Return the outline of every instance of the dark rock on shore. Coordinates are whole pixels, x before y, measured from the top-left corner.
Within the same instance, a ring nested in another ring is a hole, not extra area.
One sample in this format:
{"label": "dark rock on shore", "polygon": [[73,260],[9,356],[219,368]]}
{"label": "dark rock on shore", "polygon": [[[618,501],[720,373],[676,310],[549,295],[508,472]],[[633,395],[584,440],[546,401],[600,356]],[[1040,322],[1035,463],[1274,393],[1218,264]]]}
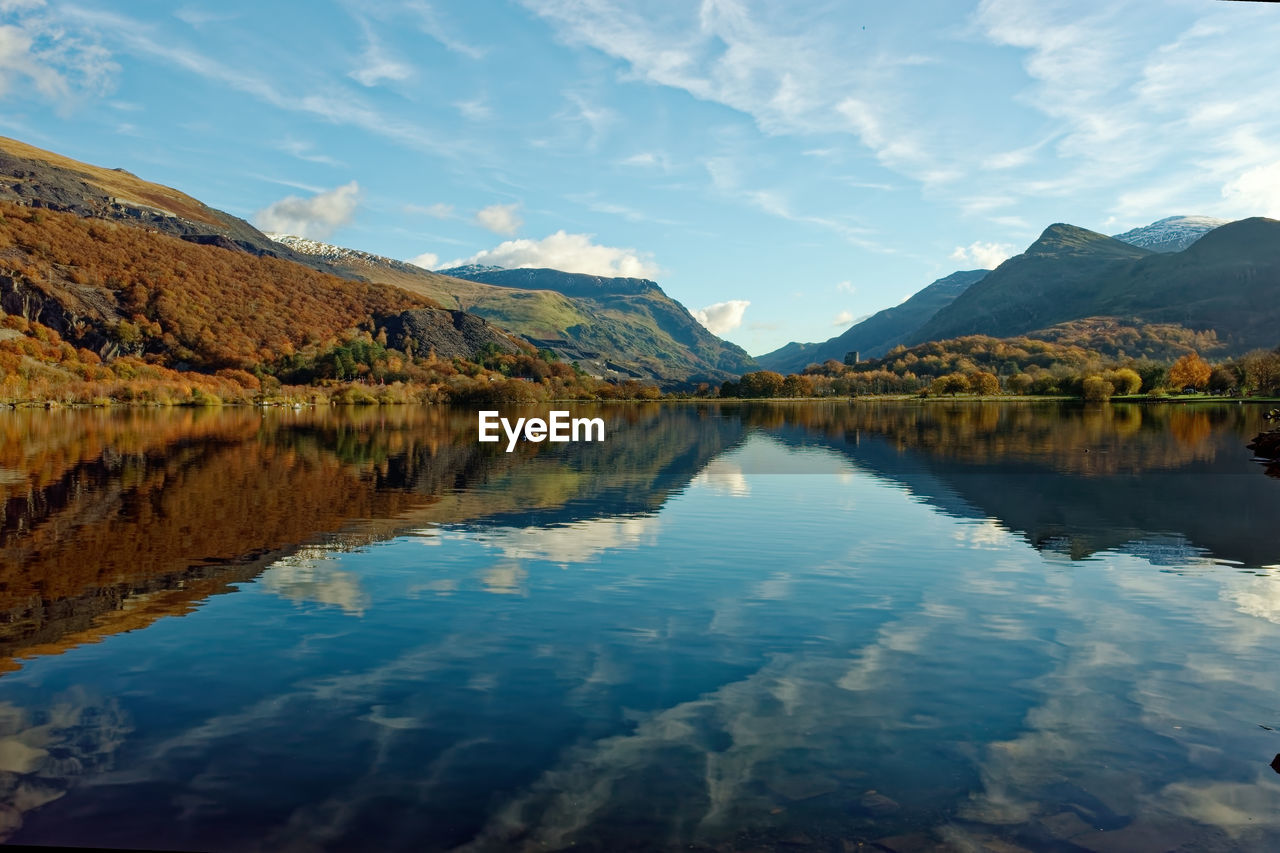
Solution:
{"label": "dark rock on shore", "polygon": [[1270,461],[1265,470],[1268,475],[1280,478],[1280,428],[1266,432],[1260,433],[1247,447],[1259,457]]}
{"label": "dark rock on shore", "polygon": [[1258,456],[1272,460],[1280,459],[1280,429],[1259,434],[1248,446]]}

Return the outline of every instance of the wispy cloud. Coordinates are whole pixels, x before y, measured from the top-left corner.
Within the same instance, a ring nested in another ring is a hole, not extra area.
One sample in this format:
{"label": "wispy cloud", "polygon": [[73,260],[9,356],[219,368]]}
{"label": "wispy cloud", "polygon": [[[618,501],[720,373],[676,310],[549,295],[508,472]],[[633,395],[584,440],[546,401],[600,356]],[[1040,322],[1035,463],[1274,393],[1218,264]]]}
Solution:
{"label": "wispy cloud", "polygon": [[0,25],[0,98],[12,95],[32,93],[63,108],[69,107],[78,99],[100,95],[109,91],[119,68],[108,50],[101,46],[91,27],[64,27],[42,0],[5,0],[0,5],[0,14],[6,15],[7,22]]}
{"label": "wispy cloud", "polygon": [[561,115],[562,120],[583,125],[587,131],[586,147],[592,151],[599,145],[611,128],[619,122],[619,116],[613,109],[594,103],[580,92],[566,92],[565,97],[570,105]]}
{"label": "wispy cloud", "polygon": [[731,158],[715,157],[705,160],[704,164],[712,183],[713,188],[727,195],[743,200],[765,213],[792,222],[817,226],[835,233],[851,244],[864,248],[879,251],[890,251],[869,238],[872,229],[845,223],[831,217],[796,212],[781,191],[768,189],[755,189],[744,186],[741,177],[741,170]]}
{"label": "wispy cloud", "polygon": [[336,167],[344,167],[343,163],[329,156],[316,152],[312,143],[298,140],[288,139],[277,144],[278,149],[302,161]]}
{"label": "wispy cloud", "polygon": [[[1268,167],[1279,160],[1280,114],[1272,103],[1280,84],[1280,67],[1270,58],[1280,40],[1280,19],[1267,4],[1189,2],[1163,5],[1155,26],[1151,4],[1133,1],[1084,5],[1068,0],[982,0],[972,14],[947,8],[936,27],[869,34],[825,8],[723,0],[669,6],[659,15],[618,0],[520,0],[553,26],[564,42],[600,52],[624,65],[624,78],[682,91],[747,115],[765,135],[824,138],[823,144],[799,149],[822,163],[842,148],[825,142],[831,133],[853,136],[882,166],[915,181],[931,199],[1012,228],[1023,214],[1019,207],[1052,199],[1112,206],[1112,214],[1146,221],[1169,212],[1148,205],[1211,207],[1206,212],[1230,217],[1275,209]],[[999,61],[1021,56],[1021,79],[1016,65],[996,78],[982,77],[978,66],[947,64],[956,51],[983,45],[1004,48]],[[777,195],[757,192],[741,198],[788,219],[795,216]],[[976,88],[997,78],[1001,109],[983,110]],[[977,195],[1008,199],[1007,210],[964,208]]]}
{"label": "wispy cloud", "polygon": [[507,241],[492,249],[482,251],[468,258],[452,260],[441,266],[446,268],[467,264],[493,265],[508,268],[545,268],[610,277],[655,278],[661,271],[649,256],[634,249],[604,246],[594,243],[592,235],[567,233],[561,230],[540,240],[523,239]]}
{"label": "wispy cloud", "polygon": [[360,66],[350,71],[348,76],[367,87],[373,87],[385,81],[402,81],[413,77],[415,72],[412,66],[395,56],[381,41],[368,22],[361,18],[360,22],[364,35],[365,46],[361,59]]}
{"label": "wispy cloud", "polygon": [[433,6],[425,2],[414,2],[406,3],[405,8],[415,16],[420,30],[450,51],[475,60],[483,59],[487,52],[484,48],[478,47],[456,37],[441,19]]}
{"label": "wispy cloud", "polygon": [[672,165],[669,157],[662,153],[650,151],[643,151],[626,157],[618,161],[620,165],[629,167],[658,169],[667,172],[671,171]]}
{"label": "wispy cloud", "polygon": [[642,222],[673,226],[681,226],[682,222],[658,216],[615,202],[602,200],[592,192],[583,194],[572,194],[565,196],[568,200],[581,204],[593,212],[606,214],[620,217],[630,222]]}
{"label": "wispy cloud", "polygon": [[438,219],[446,219],[453,218],[457,215],[453,206],[445,203],[435,203],[428,205],[404,204],[401,209],[406,213],[417,215],[423,215]]}
{"label": "wispy cloud", "polygon": [[493,117],[493,112],[487,101],[481,98],[455,102],[455,106],[463,117],[471,121],[486,121]]}
{"label": "wispy cloud", "polygon": [[198,28],[211,24],[235,20],[239,14],[222,11],[216,11],[195,6],[183,6],[173,12],[174,17],[193,27]]}
{"label": "wispy cloud", "polygon": [[[61,7],[60,11],[64,21],[91,28],[122,51],[165,64],[250,96],[281,110],[306,114],[330,123],[355,127],[409,148],[449,157],[461,156],[464,148],[460,143],[445,140],[421,127],[381,112],[365,103],[350,89],[336,86],[303,93],[290,93],[281,89],[266,75],[235,67],[167,38],[157,37],[146,23],[116,14],[73,7]],[[467,156],[475,157],[473,146]]]}

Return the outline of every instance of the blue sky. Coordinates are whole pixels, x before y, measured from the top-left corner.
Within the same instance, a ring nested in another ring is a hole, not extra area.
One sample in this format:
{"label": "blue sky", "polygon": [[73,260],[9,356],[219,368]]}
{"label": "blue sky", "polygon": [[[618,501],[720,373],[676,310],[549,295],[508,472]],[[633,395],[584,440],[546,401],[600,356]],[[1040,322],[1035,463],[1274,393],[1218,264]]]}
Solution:
{"label": "blue sky", "polygon": [[1280,5],[1201,0],[825,2],[554,0],[219,2],[0,0],[0,132],[99,165],[123,167],[259,224],[430,266],[460,260],[651,277],[729,339],[756,355],[793,340],[822,340],[954,270],[990,265],[1024,248],[1050,223],[1064,221],[1111,234],[1173,214],[1280,217]]}

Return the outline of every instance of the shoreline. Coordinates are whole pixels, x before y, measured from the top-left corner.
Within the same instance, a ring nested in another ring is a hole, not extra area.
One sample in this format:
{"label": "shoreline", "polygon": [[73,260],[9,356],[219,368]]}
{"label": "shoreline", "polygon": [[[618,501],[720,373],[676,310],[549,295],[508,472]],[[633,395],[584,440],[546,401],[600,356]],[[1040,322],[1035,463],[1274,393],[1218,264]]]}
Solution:
{"label": "shoreline", "polygon": [[1077,397],[1061,395],[1045,396],[1015,395],[962,395],[942,397],[920,397],[914,394],[844,397],[780,397],[758,398],[668,397],[653,399],[606,399],[554,398],[543,401],[474,403],[403,400],[334,400],[300,402],[287,399],[256,402],[226,401],[208,402],[204,401],[160,402],[144,401],[68,402],[56,401],[0,402],[0,410],[169,409],[209,409],[232,408],[281,409],[353,408],[420,405],[435,406],[535,406],[551,404],[700,404],[711,403],[726,404],[835,403],[846,404],[869,403],[908,403],[925,404],[948,403],[1076,403],[1092,405],[1120,403],[1150,405],[1245,404],[1280,405],[1280,397],[1200,396],[1196,395],[1151,397],[1147,395],[1116,396],[1104,401],[1087,401]]}

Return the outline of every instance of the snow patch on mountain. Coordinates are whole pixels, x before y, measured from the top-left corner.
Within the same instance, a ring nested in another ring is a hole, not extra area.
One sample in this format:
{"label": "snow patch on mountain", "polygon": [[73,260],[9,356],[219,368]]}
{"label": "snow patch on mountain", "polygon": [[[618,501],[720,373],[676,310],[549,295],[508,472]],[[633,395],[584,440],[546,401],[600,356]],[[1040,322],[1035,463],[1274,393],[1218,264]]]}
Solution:
{"label": "snow patch on mountain", "polygon": [[469,264],[465,265],[438,270],[442,274],[464,279],[473,276],[485,273],[505,270],[506,268],[499,266],[479,264]]}
{"label": "snow patch on mountain", "polygon": [[266,233],[267,237],[300,253],[333,262],[361,265],[368,267],[389,267],[403,271],[423,271],[420,267],[406,262],[358,250],[342,247],[316,240],[291,235],[276,233]]}
{"label": "snow patch on mountain", "polygon": [[1228,223],[1229,221],[1205,216],[1172,216],[1160,220],[1147,226],[1130,230],[1121,234],[1113,235],[1114,239],[1157,252],[1176,252],[1184,250],[1201,238],[1205,233]]}

